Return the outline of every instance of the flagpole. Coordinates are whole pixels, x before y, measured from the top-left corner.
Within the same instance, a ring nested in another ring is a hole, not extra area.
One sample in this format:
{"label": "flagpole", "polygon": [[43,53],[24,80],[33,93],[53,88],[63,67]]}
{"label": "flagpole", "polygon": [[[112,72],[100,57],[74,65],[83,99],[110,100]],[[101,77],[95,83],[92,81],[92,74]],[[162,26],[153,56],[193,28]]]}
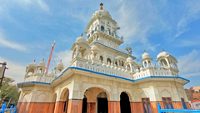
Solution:
{"label": "flagpole", "polygon": [[47,65],[45,75],[49,74],[48,73],[49,68],[52,57],[55,46],[55,41],[54,41],[51,48],[50,55],[49,56]]}

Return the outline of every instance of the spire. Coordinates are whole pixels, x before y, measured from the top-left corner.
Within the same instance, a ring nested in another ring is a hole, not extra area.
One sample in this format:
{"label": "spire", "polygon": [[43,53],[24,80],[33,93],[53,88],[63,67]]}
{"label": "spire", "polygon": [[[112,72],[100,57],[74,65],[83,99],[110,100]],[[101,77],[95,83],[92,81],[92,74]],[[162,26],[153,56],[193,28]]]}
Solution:
{"label": "spire", "polygon": [[100,3],[100,10],[103,10],[103,3]]}

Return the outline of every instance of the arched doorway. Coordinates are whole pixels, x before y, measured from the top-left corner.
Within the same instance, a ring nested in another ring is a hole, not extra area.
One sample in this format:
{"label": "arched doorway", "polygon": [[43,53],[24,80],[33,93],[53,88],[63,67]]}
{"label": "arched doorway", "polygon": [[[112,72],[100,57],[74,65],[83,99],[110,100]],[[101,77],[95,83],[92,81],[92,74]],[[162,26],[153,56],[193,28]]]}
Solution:
{"label": "arched doorway", "polygon": [[121,113],[131,113],[131,108],[128,94],[124,92],[122,92],[120,96],[120,105]]}
{"label": "arched doorway", "polygon": [[83,104],[82,107],[83,105],[82,109],[82,113],[87,113],[87,97],[84,95],[83,102]]}
{"label": "arched doorway", "polygon": [[101,89],[102,88],[93,87],[88,89],[87,89],[84,94],[83,101],[82,109],[82,113],[108,113],[108,96],[105,90]]}
{"label": "arched doorway", "polygon": [[63,101],[62,105],[62,109],[59,109],[63,112],[61,113],[67,113],[68,107],[68,102],[69,94],[69,90],[68,89],[64,89],[61,94],[61,98],[59,98]]}
{"label": "arched doorway", "polygon": [[102,92],[98,94],[97,99],[97,109],[98,113],[108,113],[108,103],[107,96],[105,92]]}

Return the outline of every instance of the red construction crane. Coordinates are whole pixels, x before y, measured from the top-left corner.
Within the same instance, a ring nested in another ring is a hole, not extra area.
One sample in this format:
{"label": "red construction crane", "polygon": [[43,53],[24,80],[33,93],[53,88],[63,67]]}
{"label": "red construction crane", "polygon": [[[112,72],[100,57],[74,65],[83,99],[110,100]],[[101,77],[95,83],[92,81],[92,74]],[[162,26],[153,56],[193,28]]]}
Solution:
{"label": "red construction crane", "polygon": [[51,48],[50,54],[48,59],[48,63],[47,63],[45,75],[49,74],[48,73],[48,71],[50,64],[53,53],[55,46],[55,41],[54,41]]}

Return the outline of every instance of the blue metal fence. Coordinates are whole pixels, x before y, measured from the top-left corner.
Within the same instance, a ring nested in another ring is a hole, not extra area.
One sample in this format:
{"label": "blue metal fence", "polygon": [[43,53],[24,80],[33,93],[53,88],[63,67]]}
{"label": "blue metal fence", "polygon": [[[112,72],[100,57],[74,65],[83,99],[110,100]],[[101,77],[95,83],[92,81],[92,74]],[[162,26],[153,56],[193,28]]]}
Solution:
{"label": "blue metal fence", "polygon": [[1,113],[17,113],[17,110],[15,106],[10,106],[10,108],[7,108],[7,106],[5,102],[4,102],[1,107],[0,112]]}
{"label": "blue metal fence", "polygon": [[158,112],[159,113],[169,113],[167,112],[174,113],[200,113],[200,110],[184,109],[162,109],[159,103],[157,104]]}

